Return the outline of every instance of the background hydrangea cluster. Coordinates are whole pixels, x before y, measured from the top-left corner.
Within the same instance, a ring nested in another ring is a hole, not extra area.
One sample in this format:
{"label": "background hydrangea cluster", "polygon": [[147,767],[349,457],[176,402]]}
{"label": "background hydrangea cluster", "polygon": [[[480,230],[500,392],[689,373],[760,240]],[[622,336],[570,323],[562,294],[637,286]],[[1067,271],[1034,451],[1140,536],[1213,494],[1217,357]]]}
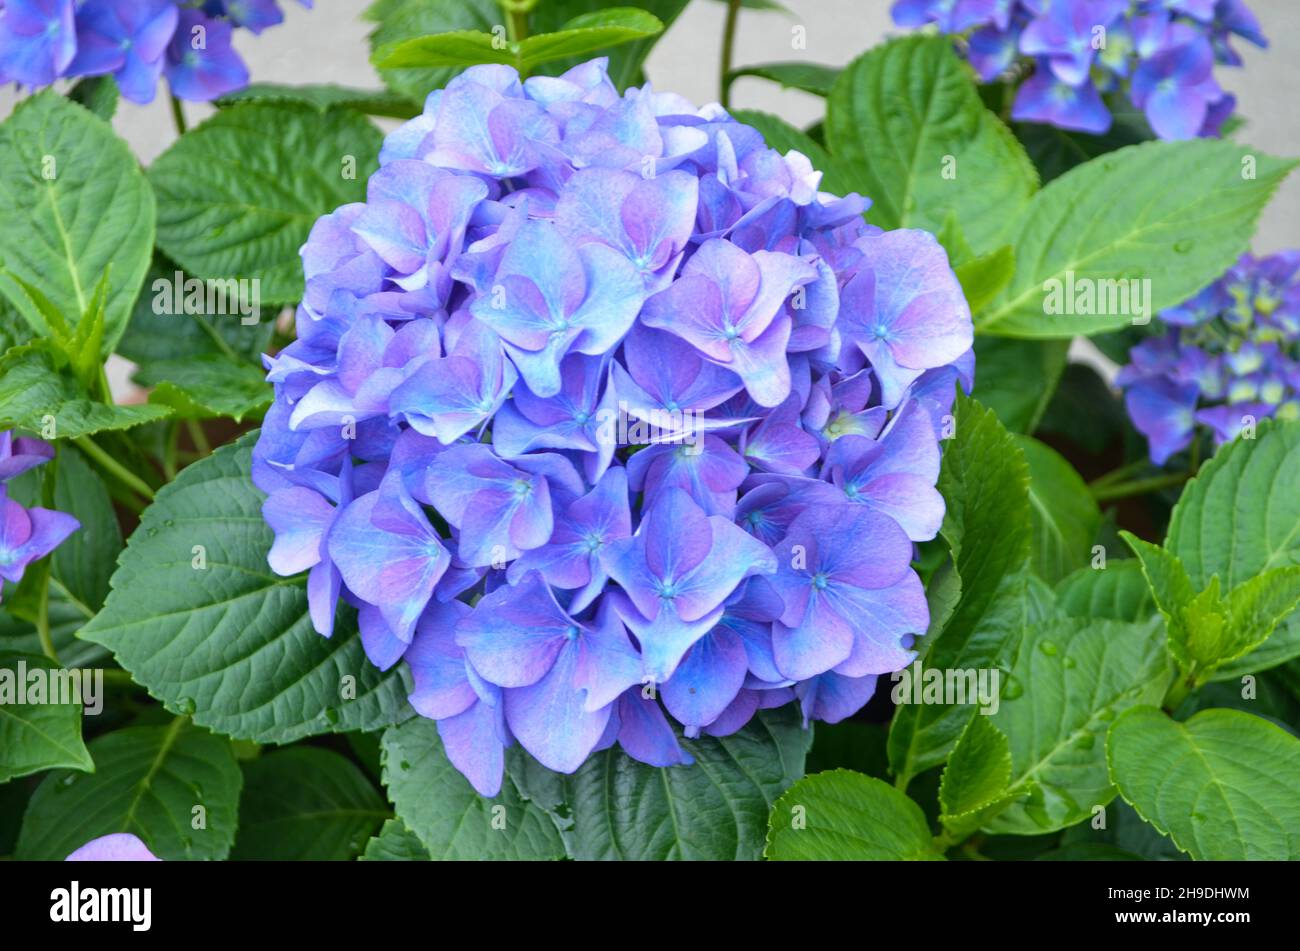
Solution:
{"label": "background hydrangea cluster", "polygon": [[644,88],[617,93],[602,58],[555,77],[520,78],[509,66],[476,66],[430,96],[422,114],[388,136],[365,203],[343,206],[317,223],[303,251],[306,285],[294,343],[266,363],[276,394],[254,453],[254,480],[268,495],[263,512],[277,535],[269,563],[281,575],[306,571],[313,624],[328,637],[340,595],[356,607],[367,656],[384,669],[404,658],[414,674],[413,706],[437,722],[450,760],[487,796],[500,789],[504,748],[516,739],[546,767],[571,773],[595,750],[615,744],[653,766],[688,762],[664,711],[689,735],[733,733],[758,710],[799,699],[806,718],[842,720],[871,698],[876,675],[905,667],[929,616],[921,582],[910,566],[914,543],[935,537],[945,510],[937,489],[940,434],[959,382],[969,388],[973,367],[971,315],[942,247],[925,231],[882,232],[864,222],[865,198],[819,193],[820,174],[797,151],[781,155],[727,113]]}
{"label": "background hydrangea cluster", "polygon": [[933,22],[941,32],[964,34],[963,50],[983,81],[993,81],[1008,73],[1018,63],[1033,61],[1033,71],[1021,85],[1012,108],[1013,119],[1098,134],[1109,131],[1113,117],[1102,95],[1122,91],[1144,114],[1157,136],[1166,140],[1216,135],[1235,107],[1235,98],[1221,89],[1214,76],[1214,64],[1240,65],[1241,59],[1229,42],[1234,34],[1262,47],[1267,45],[1259,23],[1244,0],[896,0],[891,13],[899,26],[917,27]]}
{"label": "background hydrangea cluster", "polygon": [[43,441],[27,438],[15,438],[10,431],[0,432],[0,579],[14,583],[20,582],[28,566],[49,554],[81,526],[77,519],[65,513],[38,507],[25,508],[8,496],[8,483],[16,477],[52,459],[54,455],[53,447]]}
{"label": "background hydrangea cluster", "polygon": [[1167,332],[1139,343],[1130,353],[1130,363],[1121,369],[1117,382],[1124,387],[1127,408],[1136,428],[1149,438],[1151,460],[1159,465],[1191,445],[1197,423],[1212,429],[1217,446],[1235,438],[1249,419],[1300,419],[1300,251],[1293,250],[1258,259],[1246,254],[1223,277],[1180,306],[1161,313]]}
{"label": "background hydrangea cluster", "polygon": [[[208,101],[245,87],[249,80],[248,70],[231,43],[234,28],[245,28],[257,33],[284,20],[277,0],[198,0],[192,3],[175,0],[5,0],[0,3],[0,81],[41,88],[65,77],[112,75],[125,98],[138,103],[152,102],[160,75],[165,75],[173,94],[183,100]],[[313,0],[298,0],[310,9]]]}

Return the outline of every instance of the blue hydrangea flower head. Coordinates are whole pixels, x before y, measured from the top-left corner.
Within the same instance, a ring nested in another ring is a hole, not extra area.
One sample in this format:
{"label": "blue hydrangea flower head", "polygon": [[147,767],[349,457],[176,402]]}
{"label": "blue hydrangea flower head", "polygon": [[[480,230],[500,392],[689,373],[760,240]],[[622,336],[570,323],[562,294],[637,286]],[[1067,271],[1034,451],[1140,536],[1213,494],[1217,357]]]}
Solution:
{"label": "blue hydrangea flower head", "polygon": [[1018,79],[1017,63],[1026,67],[1012,110],[1013,119],[1101,135],[1111,129],[1112,115],[1104,95],[1125,95],[1146,117],[1157,138],[1178,139],[1217,135],[1236,104],[1234,98],[1223,90],[1214,77],[1215,64],[1238,66],[1242,61],[1229,42],[1234,35],[1262,47],[1268,46],[1256,18],[1243,0],[896,0],[891,11],[896,24],[907,27],[935,26],[940,32],[951,34],[982,80]]}
{"label": "blue hydrangea flower head", "polygon": [[254,480],[267,494],[263,513],[276,535],[268,563],[283,576],[306,572],[313,625],[329,637],[340,600],[356,606],[362,644],[374,665],[410,667],[414,710],[436,721],[448,758],[484,796],[500,791],[505,749],[517,743],[545,767],[568,773],[609,746],[657,767],[691,763],[680,738],[731,734],[762,710],[798,701],[806,719],[844,719],[870,699],[878,676],[908,664],[929,616],[913,561],[914,543],[935,537],[944,512],[938,481],[942,418],[973,371],[971,316],[942,247],[924,231],[881,232],[864,222],[865,198],[825,194],[807,157],[777,151],[715,104],[702,109],[647,87],[618,94],[599,59],[554,77],[521,78],[507,66],[474,66],[430,96],[423,112],[388,136],[365,200],[320,219],[302,251],[306,284],[294,342],[265,361],[276,394],[254,453]]}
{"label": "blue hydrangea flower head", "polygon": [[[207,0],[201,3],[182,3],[177,0],[8,0],[0,6],[0,79],[34,87],[46,86],[63,77],[112,75],[125,99],[142,104],[154,100],[159,78],[165,74],[173,94],[181,99],[208,101],[244,88],[249,80],[247,68],[231,44],[232,29],[245,28],[257,33],[284,20],[278,0]],[[312,0],[298,0],[310,9]]]}
{"label": "blue hydrangea flower head", "polygon": [[1183,304],[1160,314],[1165,330],[1132,348],[1129,363],[1121,369],[1116,381],[1124,388],[1126,405],[1134,426],[1148,438],[1151,460],[1159,466],[1191,445],[1198,425],[1210,429],[1217,445],[1237,437],[1246,426],[1263,418],[1300,419],[1300,251],[1287,251],[1259,259],[1245,254],[1225,275]]}

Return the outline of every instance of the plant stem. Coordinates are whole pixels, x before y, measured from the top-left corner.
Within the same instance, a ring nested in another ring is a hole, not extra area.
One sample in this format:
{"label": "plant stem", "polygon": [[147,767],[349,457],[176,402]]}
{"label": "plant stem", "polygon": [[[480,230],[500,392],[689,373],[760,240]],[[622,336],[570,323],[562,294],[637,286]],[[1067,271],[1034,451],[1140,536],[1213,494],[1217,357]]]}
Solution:
{"label": "plant stem", "polygon": [[1182,485],[1190,477],[1188,473],[1178,473],[1176,474],[1149,478],[1109,485],[1090,486],[1092,496],[1098,502],[1107,501],[1131,497]]}
{"label": "plant stem", "polygon": [[208,456],[211,452],[210,445],[201,426],[196,420],[188,419],[186,423],[187,430],[194,444],[196,451],[203,456]]}
{"label": "plant stem", "polygon": [[1147,469],[1149,464],[1144,458],[1109,471],[1088,484],[1090,489],[1096,489],[1111,484],[1137,472]]}
{"label": "plant stem", "polygon": [[138,476],[127,469],[95,443],[87,436],[81,436],[73,440],[78,448],[121,483],[149,501],[153,501],[155,494],[153,489]]}
{"label": "plant stem", "polygon": [[174,94],[170,94],[170,99],[171,111],[178,135],[183,135],[187,130],[187,125],[181,102]]}
{"label": "plant stem", "polygon": [[37,610],[35,624],[43,653],[51,660],[57,664],[61,663],[53,643],[48,611],[49,597],[50,570],[48,561],[41,572]]}
{"label": "plant stem", "polygon": [[728,0],[728,4],[722,40],[720,74],[720,101],[724,108],[730,109],[730,75],[732,71],[734,52],[735,38],[741,6],[741,0]]}

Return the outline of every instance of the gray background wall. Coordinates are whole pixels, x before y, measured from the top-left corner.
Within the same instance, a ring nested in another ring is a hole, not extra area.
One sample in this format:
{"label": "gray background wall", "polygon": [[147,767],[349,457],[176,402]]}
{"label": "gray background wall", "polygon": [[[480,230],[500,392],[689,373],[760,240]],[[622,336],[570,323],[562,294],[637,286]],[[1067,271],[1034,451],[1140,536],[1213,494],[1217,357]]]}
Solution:
{"label": "gray background wall", "polygon": [[[291,0],[282,0],[287,21],[257,37],[239,30],[237,43],[256,80],[292,83],[330,82],[373,88],[380,83],[368,61],[366,37],[370,26],[359,17],[371,0],[316,0],[316,10],[307,11]],[[1244,69],[1218,69],[1221,82],[1238,97],[1240,111],[1250,123],[1238,137],[1271,154],[1300,156],[1300,0],[1248,0],[1262,22],[1272,47],[1264,51],[1239,41],[1246,63]],[[839,66],[892,32],[888,0],[782,0],[794,14],[746,10],[741,15],[735,57],[738,64],[800,58]],[[720,37],[725,7],[719,0],[693,0],[650,56],[646,72],[656,87],[676,91],[699,103],[717,99]],[[146,107],[124,104],[114,124],[147,164],[175,138],[165,97]],[[734,88],[734,105],[773,111],[802,126],[821,115],[822,100],[754,79],[741,79]],[[1300,176],[1292,175],[1265,213],[1255,247],[1262,253],[1300,244]],[[0,118],[9,114],[17,97],[12,86],[0,90]],[[792,28],[797,24],[806,28],[807,50],[791,49]],[[187,106],[194,119],[206,113],[206,106]]]}

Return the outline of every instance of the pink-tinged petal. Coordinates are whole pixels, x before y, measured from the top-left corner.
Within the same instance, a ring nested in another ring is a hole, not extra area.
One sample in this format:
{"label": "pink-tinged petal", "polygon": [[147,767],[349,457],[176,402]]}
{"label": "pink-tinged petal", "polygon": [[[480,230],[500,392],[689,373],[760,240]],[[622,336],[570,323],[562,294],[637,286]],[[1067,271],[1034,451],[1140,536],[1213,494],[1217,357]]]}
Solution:
{"label": "pink-tinged petal", "polygon": [[404,657],[411,670],[414,686],[408,700],[419,714],[434,720],[459,715],[476,702],[476,694],[466,675],[464,650],[456,642],[456,625],[471,613],[471,607],[459,601],[451,601],[443,603],[434,602],[425,612],[417,626],[415,635]]}
{"label": "pink-tinged petal", "polygon": [[519,585],[502,587],[484,596],[472,611],[458,623],[456,640],[478,673],[492,683],[505,687],[521,687],[534,684],[549,672],[562,649],[579,635],[580,628],[559,605],[539,573],[534,572],[527,575]]}
{"label": "pink-tinged petal", "polygon": [[574,681],[578,660],[578,649],[576,643],[568,642],[555,659],[554,665],[544,677],[533,685],[504,690],[504,711],[510,729],[526,750],[544,766],[562,773],[572,773],[583,763],[603,736],[611,711],[610,705],[592,712],[585,709],[586,691],[579,689]]}
{"label": "pink-tinged petal", "polygon": [[493,798],[500,792],[504,771],[504,744],[502,738],[505,728],[500,707],[478,701],[462,713],[437,721],[438,732],[449,760],[482,797]]}

